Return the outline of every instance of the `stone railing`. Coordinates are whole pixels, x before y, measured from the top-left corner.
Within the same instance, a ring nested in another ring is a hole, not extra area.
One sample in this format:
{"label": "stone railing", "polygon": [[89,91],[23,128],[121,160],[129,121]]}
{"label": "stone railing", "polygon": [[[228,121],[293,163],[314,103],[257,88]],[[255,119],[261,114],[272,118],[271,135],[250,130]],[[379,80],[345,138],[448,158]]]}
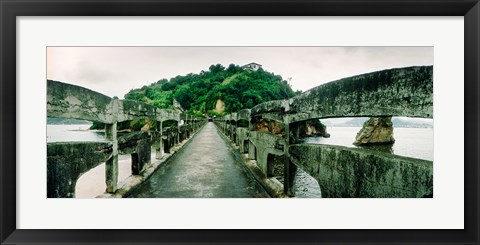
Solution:
{"label": "stone railing", "polygon": [[[118,182],[118,154],[130,154],[132,162],[131,170],[133,175],[141,174],[151,163],[151,147],[155,149],[157,159],[161,159],[164,153],[170,153],[171,148],[189,137],[206,123],[206,119],[201,119],[169,109],[159,109],[155,107],[141,102],[112,98],[85,88],[69,84],[47,80],[47,117],[79,119],[104,123],[105,127],[106,142],[56,142],[47,144],[47,197],[75,197],[75,185],[80,176],[100,164],[105,163],[106,193],[116,193]],[[148,119],[156,123],[155,130],[150,130],[139,132],[134,132],[117,138],[117,123],[135,119]],[[170,125],[164,128],[164,124]]]}
{"label": "stone railing", "polygon": [[342,79],[318,86],[288,100],[272,101],[260,104],[249,110],[243,110],[214,120],[217,126],[238,146],[241,153],[248,153],[248,159],[254,160],[256,165],[266,177],[283,175],[283,188],[285,195],[294,196],[295,177],[298,166],[318,181],[323,197],[433,197],[433,162],[363,149],[329,145],[319,145],[300,143],[300,130],[302,123],[312,119],[347,117],[389,117],[394,116],[428,118],[433,118],[433,66],[421,66],[384,70]]}

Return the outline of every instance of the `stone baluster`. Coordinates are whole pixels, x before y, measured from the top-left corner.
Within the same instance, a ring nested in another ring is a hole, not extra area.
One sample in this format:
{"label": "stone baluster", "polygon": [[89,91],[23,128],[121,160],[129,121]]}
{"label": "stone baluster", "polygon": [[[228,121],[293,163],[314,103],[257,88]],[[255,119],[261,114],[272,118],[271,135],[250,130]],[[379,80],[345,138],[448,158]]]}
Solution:
{"label": "stone baluster", "polygon": [[289,196],[295,196],[295,181],[297,170],[297,166],[290,160],[289,147],[292,142],[290,131],[292,127],[294,134],[298,134],[298,127],[295,127],[294,124],[290,124],[287,119],[284,121],[285,127],[285,137],[284,156],[285,154],[284,161],[284,193]]}
{"label": "stone baluster", "polygon": [[159,134],[157,137],[158,142],[157,143],[156,153],[155,158],[157,159],[161,159],[163,155],[163,122],[161,121],[157,121],[157,133]]}
{"label": "stone baluster", "polygon": [[111,141],[113,145],[112,154],[112,158],[108,159],[105,166],[106,187],[106,192],[110,193],[114,193],[117,189],[118,175],[118,152],[117,129],[117,121],[112,124],[106,124],[105,128],[106,136],[107,140]]}

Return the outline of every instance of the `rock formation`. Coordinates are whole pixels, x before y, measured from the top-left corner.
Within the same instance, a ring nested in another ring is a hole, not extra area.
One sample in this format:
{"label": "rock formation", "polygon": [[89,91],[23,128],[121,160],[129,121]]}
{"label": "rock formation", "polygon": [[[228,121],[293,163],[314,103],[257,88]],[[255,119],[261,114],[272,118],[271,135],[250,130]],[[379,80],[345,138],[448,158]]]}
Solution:
{"label": "rock formation", "polygon": [[284,127],[282,127],[281,123],[275,121],[269,120],[260,120],[259,122],[255,123],[255,130],[257,131],[264,132],[268,132],[279,136],[283,136],[284,134]]}
{"label": "rock formation", "polygon": [[316,119],[312,119],[303,122],[299,124],[300,130],[300,137],[318,136],[327,138],[331,137],[329,133],[327,133],[326,126],[319,121],[321,120]]}
{"label": "rock formation", "polygon": [[[331,135],[326,132],[326,126],[321,123],[318,119],[313,119],[302,122],[298,125],[300,137],[319,136],[328,138]],[[285,133],[283,125],[281,123],[271,120],[261,120],[255,124],[255,130],[262,132],[268,132],[280,136],[284,136]]]}
{"label": "rock formation", "polygon": [[390,117],[372,117],[366,121],[363,126],[361,130],[357,133],[354,144],[357,145],[361,145],[384,144],[390,144],[394,143],[393,130],[393,125]]}

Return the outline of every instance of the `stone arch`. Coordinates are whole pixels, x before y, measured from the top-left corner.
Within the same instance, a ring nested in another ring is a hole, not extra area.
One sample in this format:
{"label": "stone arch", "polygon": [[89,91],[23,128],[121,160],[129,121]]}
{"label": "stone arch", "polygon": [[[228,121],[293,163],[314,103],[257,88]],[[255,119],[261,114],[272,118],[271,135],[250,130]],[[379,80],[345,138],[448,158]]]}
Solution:
{"label": "stone arch", "polygon": [[[82,188],[88,189],[93,188],[98,188],[98,195],[102,194],[106,188],[105,180],[106,182],[105,173],[105,163],[101,163],[101,164],[85,172],[80,174],[76,180],[72,182],[74,190],[74,197],[79,198],[92,198],[82,195]],[[102,174],[97,174],[98,171]],[[91,192],[86,190],[85,190],[85,192]]]}

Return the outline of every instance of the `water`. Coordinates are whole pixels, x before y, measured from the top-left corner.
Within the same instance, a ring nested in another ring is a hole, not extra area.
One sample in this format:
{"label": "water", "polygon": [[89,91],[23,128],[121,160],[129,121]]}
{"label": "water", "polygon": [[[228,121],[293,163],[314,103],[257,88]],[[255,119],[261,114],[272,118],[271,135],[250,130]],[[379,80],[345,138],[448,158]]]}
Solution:
{"label": "water", "polygon": [[88,130],[92,124],[81,124],[79,125],[47,125],[47,142],[68,142],[91,141],[105,141],[105,133],[102,129],[101,131]]}
{"label": "water", "polygon": [[[391,153],[397,155],[433,161],[433,128],[394,128],[394,134],[395,142],[393,145],[361,147],[363,148]],[[304,143],[313,144],[324,144],[337,145],[356,148],[357,146],[353,145],[356,135],[361,128],[362,127],[327,127],[327,132],[331,134],[331,138],[313,137],[304,138]]]}

